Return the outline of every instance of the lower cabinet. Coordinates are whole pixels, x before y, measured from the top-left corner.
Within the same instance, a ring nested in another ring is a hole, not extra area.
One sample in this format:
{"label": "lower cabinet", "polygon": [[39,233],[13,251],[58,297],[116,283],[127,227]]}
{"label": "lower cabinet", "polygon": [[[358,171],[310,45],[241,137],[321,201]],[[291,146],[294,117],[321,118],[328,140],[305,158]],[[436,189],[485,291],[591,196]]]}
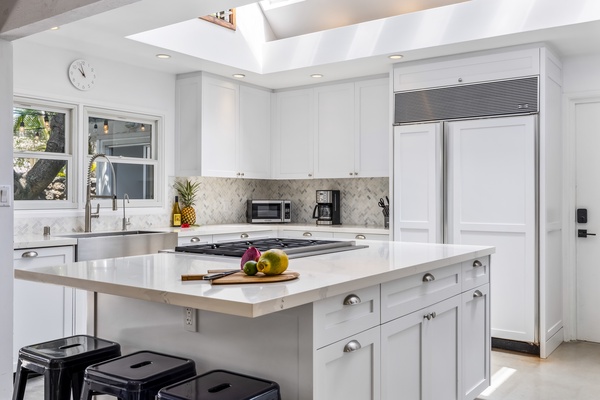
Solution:
{"label": "lower cabinet", "polygon": [[407,399],[439,400],[459,398],[460,349],[461,309],[461,296],[457,295],[441,302],[383,324],[381,328],[382,373],[382,399],[396,399],[400,393]]}
{"label": "lower cabinet", "polygon": [[380,341],[380,326],[372,328],[317,350],[314,361],[314,399],[328,399],[353,400],[380,399],[380,360],[381,356]]}
{"label": "lower cabinet", "polygon": [[462,394],[461,399],[470,400],[475,398],[490,385],[490,355],[491,347],[490,312],[489,283],[462,293],[462,351],[463,355],[462,364]]}
{"label": "lower cabinet", "polygon": [[[14,279],[14,301],[13,368],[16,367],[19,349],[25,346],[74,334],[75,319],[74,314],[74,289],[53,285]],[[58,247],[35,248],[15,250],[13,256],[14,268],[21,269],[26,269],[65,264],[74,261],[74,246],[60,246]]]}

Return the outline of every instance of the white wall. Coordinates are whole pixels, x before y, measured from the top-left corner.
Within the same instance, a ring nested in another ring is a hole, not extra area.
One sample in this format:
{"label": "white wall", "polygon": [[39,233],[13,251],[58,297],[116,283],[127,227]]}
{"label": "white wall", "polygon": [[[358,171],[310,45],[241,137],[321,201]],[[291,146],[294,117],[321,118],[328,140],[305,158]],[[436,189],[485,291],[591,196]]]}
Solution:
{"label": "white wall", "polygon": [[[80,122],[76,129],[79,140],[86,140],[87,132],[82,120],[83,106],[88,105],[118,110],[147,113],[164,117],[164,135],[158,138],[159,144],[163,146],[163,155],[166,167],[163,178],[163,186],[158,190],[163,194],[167,193],[168,177],[174,172],[173,153],[175,92],[175,75],[109,61],[87,49],[82,49],[70,51],[42,46],[29,39],[13,41],[14,55],[14,94],[59,101],[77,105]],[[68,80],[67,69],[71,62],[79,58],[84,58],[96,67],[98,81],[92,90],[84,92],[75,89]],[[37,213],[15,211],[17,225],[24,214],[29,217],[42,216],[44,213]],[[147,214],[156,214],[167,213],[167,209],[163,207],[142,210]],[[77,212],[66,212],[67,216],[83,217],[82,204]],[[116,216],[120,211],[114,212],[109,209],[102,209],[104,216]],[[84,177],[85,171],[78,171],[80,183]],[[82,161],[81,166],[87,165]],[[64,213],[58,217],[65,217]]]}
{"label": "white wall", "polygon": [[[13,232],[13,207],[0,207],[0,252],[3,256],[4,261],[0,264],[0,318],[0,371],[0,399],[9,399],[12,392],[12,372],[13,302],[13,271],[12,256]],[[0,147],[0,185],[8,185],[12,187],[12,82],[13,61],[12,56],[12,45],[8,42],[0,40],[0,143],[4,143]]]}
{"label": "white wall", "polygon": [[563,87],[564,93],[576,93],[600,91],[600,71],[597,69],[600,64],[600,53],[595,54],[568,58],[563,59]]}

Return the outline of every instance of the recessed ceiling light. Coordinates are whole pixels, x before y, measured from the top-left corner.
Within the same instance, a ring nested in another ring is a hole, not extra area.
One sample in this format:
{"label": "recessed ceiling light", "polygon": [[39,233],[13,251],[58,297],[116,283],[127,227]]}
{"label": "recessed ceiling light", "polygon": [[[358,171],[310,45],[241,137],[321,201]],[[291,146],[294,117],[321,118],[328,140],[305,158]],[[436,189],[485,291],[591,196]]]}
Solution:
{"label": "recessed ceiling light", "polygon": [[388,56],[388,58],[395,60],[403,58],[403,55],[397,54],[392,55]]}
{"label": "recessed ceiling light", "polygon": [[167,54],[157,54],[156,57],[162,59],[167,59],[171,58],[171,56]]}
{"label": "recessed ceiling light", "polygon": [[234,78],[238,78],[241,79],[245,77],[245,76],[246,75],[237,73],[232,75]]}
{"label": "recessed ceiling light", "polygon": [[53,26],[55,27],[51,27],[50,30],[55,31],[60,29],[60,27],[58,26]]}
{"label": "recessed ceiling light", "polygon": [[324,76],[321,74],[311,74],[310,76],[313,78],[321,78]]}

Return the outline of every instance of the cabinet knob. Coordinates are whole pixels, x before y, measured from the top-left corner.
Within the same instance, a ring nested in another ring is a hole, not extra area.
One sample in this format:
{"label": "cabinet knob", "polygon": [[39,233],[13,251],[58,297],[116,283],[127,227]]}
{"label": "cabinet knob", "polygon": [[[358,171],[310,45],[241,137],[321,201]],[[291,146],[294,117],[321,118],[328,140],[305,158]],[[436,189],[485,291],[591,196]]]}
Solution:
{"label": "cabinet knob", "polygon": [[240,172],[240,176],[244,177],[245,174],[242,172],[241,174]]}
{"label": "cabinet knob", "polygon": [[358,172],[354,172],[354,175],[357,176],[358,174]]}
{"label": "cabinet knob", "polygon": [[305,237],[312,237],[312,233],[310,232],[304,232],[303,235]]}
{"label": "cabinet knob", "polygon": [[200,238],[196,237],[192,237],[190,240],[190,242],[194,243],[199,242],[200,242]]}
{"label": "cabinet knob", "polygon": [[312,177],[312,174],[310,173],[309,172],[308,177]]}
{"label": "cabinet knob", "polygon": [[422,281],[425,282],[430,282],[435,280],[435,278],[432,274],[428,273],[427,273],[423,276]]}
{"label": "cabinet knob", "polygon": [[237,171],[236,176],[238,176],[239,178],[240,174],[239,171],[238,173]]}
{"label": "cabinet knob", "polygon": [[424,319],[430,320],[436,317],[436,313],[434,312],[430,313],[429,313],[425,315],[424,314]]}
{"label": "cabinet knob", "polygon": [[242,233],[240,236],[240,238],[244,239],[249,238],[249,235],[246,233]]}
{"label": "cabinet knob", "polygon": [[34,258],[38,256],[38,253],[35,251],[28,251],[23,253],[22,254],[21,258]]}
{"label": "cabinet knob", "polygon": [[361,234],[359,234],[355,236],[355,239],[366,240],[366,236]]}
{"label": "cabinet knob", "polygon": [[475,290],[473,294],[474,299],[475,298],[478,298],[483,296],[482,292],[479,290]]}
{"label": "cabinet knob", "polygon": [[463,80],[462,78],[458,78],[458,82],[460,83],[464,81]]}
{"label": "cabinet knob", "polygon": [[344,347],[343,351],[346,353],[348,353],[356,351],[360,349],[361,349],[361,345],[358,341],[354,340],[349,341]]}
{"label": "cabinet knob", "polygon": [[343,304],[344,305],[353,305],[360,304],[361,302],[361,298],[354,294],[350,294],[344,299]]}
{"label": "cabinet knob", "polygon": [[473,268],[475,268],[482,267],[483,265],[479,260],[475,260],[473,263]]}
{"label": "cabinet knob", "polygon": [[352,176],[355,174],[352,172],[350,172],[349,175]]}

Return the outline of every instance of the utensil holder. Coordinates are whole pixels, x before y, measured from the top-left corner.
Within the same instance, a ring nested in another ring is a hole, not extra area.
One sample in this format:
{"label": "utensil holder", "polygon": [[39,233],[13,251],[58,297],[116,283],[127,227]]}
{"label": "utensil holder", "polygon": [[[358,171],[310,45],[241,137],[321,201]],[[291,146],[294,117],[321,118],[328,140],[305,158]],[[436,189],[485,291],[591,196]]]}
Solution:
{"label": "utensil holder", "polygon": [[384,216],[384,227],[385,229],[389,229],[389,216]]}

